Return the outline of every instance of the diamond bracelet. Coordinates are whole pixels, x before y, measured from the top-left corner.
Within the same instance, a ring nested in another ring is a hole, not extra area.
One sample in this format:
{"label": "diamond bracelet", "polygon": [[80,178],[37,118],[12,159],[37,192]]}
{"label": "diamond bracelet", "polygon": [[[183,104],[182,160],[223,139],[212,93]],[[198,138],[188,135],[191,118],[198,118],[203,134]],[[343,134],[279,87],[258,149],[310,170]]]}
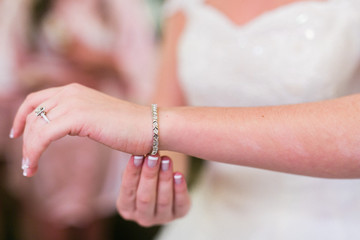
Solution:
{"label": "diamond bracelet", "polygon": [[152,123],[153,135],[153,139],[152,150],[151,155],[156,155],[158,151],[159,139],[158,131],[159,133],[158,127],[159,129],[158,119],[157,104],[153,104],[151,105],[152,109]]}

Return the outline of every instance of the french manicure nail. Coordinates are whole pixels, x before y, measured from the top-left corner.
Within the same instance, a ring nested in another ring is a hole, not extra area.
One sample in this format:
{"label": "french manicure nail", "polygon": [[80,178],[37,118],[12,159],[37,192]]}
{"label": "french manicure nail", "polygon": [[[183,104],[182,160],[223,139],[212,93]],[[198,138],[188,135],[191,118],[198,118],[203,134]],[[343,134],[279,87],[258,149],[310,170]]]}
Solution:
{"label": "french manicure nail", "polygon": [[138,167],[139,166],[142,164],[143,160],[144,157],[142,156],[134,156],[134,165]]}
{"label": "french manicure nail", "polygon": [[170,160],[162,160],[161,165],[162,172],[163,171],[167,171],[169,168]]}
{"label": "french manicure nail", "polygon": [[28,158],[23,158],[22,161],[22,167],[20,167],[24,170],[28,169],[29,167],[30,169],[29,160]]}
{"label": "french manicure nail", "polygon": [[27,174],[27,169],[24,169],[23,172],[23,176],[25,176],[26,178]]}
{"label": "french manicure nail", "polygon": [[174,180],[176,184],[180,184],[182,181],[182,175],[180,174],[175,174],[174,176]]}
{"label": "french manicure nail", "polygon": [[148,166],[151,168],[155,167],[157,163],[158,157],[156,156],[149,156],[148,159]]}
{"label": "french manicure nail", "polygon": [[14,137],[14,131],[15,130],[11,129],[9,136],[12,140]]}

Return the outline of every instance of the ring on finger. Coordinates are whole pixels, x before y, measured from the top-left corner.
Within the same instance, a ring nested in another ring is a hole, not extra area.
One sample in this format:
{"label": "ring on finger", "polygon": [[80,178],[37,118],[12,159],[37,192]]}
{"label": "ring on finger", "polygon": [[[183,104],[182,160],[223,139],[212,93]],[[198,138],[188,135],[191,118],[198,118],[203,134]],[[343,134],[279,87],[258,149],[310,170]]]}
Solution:
{"label": "ring on finger", "polygon": [[46,108],[42,106],[38,106],[40,107],[36,108],[35,113],[37,116],[41,116],[48,124],[50,121],[46,115]]}

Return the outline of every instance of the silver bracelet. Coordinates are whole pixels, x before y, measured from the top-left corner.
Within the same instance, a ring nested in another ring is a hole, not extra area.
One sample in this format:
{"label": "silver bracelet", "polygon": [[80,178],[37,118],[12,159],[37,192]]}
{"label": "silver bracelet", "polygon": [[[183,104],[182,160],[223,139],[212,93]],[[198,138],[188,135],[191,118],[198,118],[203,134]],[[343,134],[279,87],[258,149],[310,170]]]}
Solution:
{"label": "silver bracelet", "polygon": [[158,151],[159,140],[159,136],[158,131],[159,133],[158,115],[157,108],[157,104],[153,104],[151,105],[152,109],[152,121],[153,135],[153,139],[152,150],[151,155],[156,155]]}

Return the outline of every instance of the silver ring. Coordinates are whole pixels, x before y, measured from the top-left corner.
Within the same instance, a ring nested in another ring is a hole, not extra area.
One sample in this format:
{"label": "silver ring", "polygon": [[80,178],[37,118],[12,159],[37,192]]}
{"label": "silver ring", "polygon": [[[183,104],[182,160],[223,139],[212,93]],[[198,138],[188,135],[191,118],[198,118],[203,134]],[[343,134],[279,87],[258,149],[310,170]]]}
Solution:
{"label": "silver ring", "polygon": [[51,121],[47,118],[45,109],[47,108],[40,106],[35,110],[35,114],[38,116],[40,116],[48,123]]}

